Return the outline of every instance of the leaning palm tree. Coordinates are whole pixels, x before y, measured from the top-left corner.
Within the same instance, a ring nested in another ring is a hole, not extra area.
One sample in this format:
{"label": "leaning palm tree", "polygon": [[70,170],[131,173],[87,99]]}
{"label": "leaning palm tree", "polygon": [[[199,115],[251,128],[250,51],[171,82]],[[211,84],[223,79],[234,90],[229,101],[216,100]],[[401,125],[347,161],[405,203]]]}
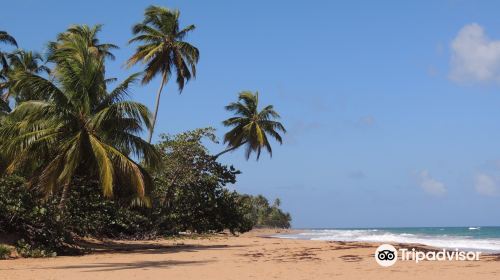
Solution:
{"label": "leaning palm tree", "polygon": [[33,169],[35,174],[30,181],[30,185],[38,188],[48,195],[61,191],[60,208],[62,212],[68,196],[71,180],[78,174],[93,175],[100,180],[105,197],[112,197],[116,187],[129,187],[131,196],[147,203],[148,174],[128,156],[132,154],[146,164],[152,164],[158,157],[155,148],[139,137],[143,124],[147,128],[151,128],[150,113],[146,106],[139,103],[125,100],[131,84],[139,78],[138,74],[132,75],[111,91],[107,90],[104,68],[104,58],[95,55],[92,48],[88,48],[80,38],[72,38],[69,43],[76,48],[71,56],[57,60],[57,73],[52,80],[33,73],[21,72],[16,75],[17,85],[21,90],[32,91],[34,95],[47,96],[46,100],[30,100],[21,103],[9,114],[5,123],[0,129],[0,148],[9,162],[5,170],[10,173],[29,167]]}
{"label": "leaning palm tree", "polygon": [[256,152],[258,160],[261,154],[261,150],[264,146],[272,157],[272,149],[268,139],[268,134],[282,145],[282,138],[279,132],[286,133],[286,130],[282,124],[274,119],[280,119],[279,114],[275,111],[272,105],[268,105],[258,112],[259,94],[248,91],[244,91],[239,94],[239,101],[231,103],[224,108],[229,111],[235,112],[236,116],[228,119],[223,122],[224,126],[233,127],[230,131],[225,134],[223,143],[227,144],[227,149],[214,156],[216,158],[223,154],[236,149],[246,144],[246,150],[245,154],[248,161],[252,152]]}
{"label": "leaning palm tree", "polygon": [[196,64],[199,58],[199,52],[197,48],[188,43],[183,40],[187,34],[195,29],[195,25],[190,25],[181,30],[179,27],[179,20],[180,12],[177,10],[170,10],[166,8],[155,6],[150,6],[145,11],[145,17],[143,21],[133,26],[132,31],[135,37],[130,40],[129,43],[140,42],[145,44],[137,47],[136,52],[128,61],[129,68],[139,62],[147,64],[142,81],[143,84],[149,83],[156,75],[161,74],[161,83],[157,93],[152,125],[148,138],[148,142],[151,143],[153,133],[156,122],[161,94],[164,86],[170,78],[174,71],[176,74],[176,81],[181,93],[186,82],[196,75]]}

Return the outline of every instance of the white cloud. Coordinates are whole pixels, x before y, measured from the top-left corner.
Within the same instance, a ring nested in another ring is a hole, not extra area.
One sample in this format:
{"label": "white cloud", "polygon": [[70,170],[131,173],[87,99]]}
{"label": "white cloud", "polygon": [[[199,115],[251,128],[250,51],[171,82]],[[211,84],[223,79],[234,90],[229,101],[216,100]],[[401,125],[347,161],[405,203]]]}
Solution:
{"label": "white cloud", "polygon": [[492,177],[485,174],[478,174],[475,179],[475,189],[479,194],[487,196],[493,196],[497,194],[497,188],[495,180]]}
{"label": "white cloud", "polygon": [[491,40],[485,33],[483,27],[476,23],[472,23],[464,26],[459,32],[452,42],[451,47],[452,54],[451,61],[451,71],[449,77],[453,80],[459,82],[477,82],[500,81],[500,40]]}
{"label": "white cloud", "polygon": [[445,184],[435,179],[431,176],[427,170],[424,170],[419,173],[420,185],[420,187],[426,192],[429,194],[436,196],[441,196],[445,194],[447,192]]}

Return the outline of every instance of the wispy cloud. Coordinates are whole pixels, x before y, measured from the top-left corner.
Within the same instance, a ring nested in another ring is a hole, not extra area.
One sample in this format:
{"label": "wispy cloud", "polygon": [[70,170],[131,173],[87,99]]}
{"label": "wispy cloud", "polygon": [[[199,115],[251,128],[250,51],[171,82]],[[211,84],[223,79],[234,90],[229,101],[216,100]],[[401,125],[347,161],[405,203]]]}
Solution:
{"label": "wispy cloud", "polygon": [[419,179],[420,187],[427,193],[434,196],[442,196],[442,195],[446,194],[447,190],[445,184],[437,180],[431,176],[427,170],[423,170],[417,175],[419,175]]}
{"label": "wispy cloud", "polygon": [[491,40],[486,34],[482,26],[476,23],[472,23],[464,26],[459,32],[452,42],[451,47],[452,54],[451,61],[451,70],[449,76],[454,81],[462,83],[500,81],[500,40]]}
{"label": "wispy cloud", "polygon": [[369,115],[365,116],[364,116],[359,119],[358,123],[363,126],[373,126],[376,122],[375,118],[373,116]]}
{"label": "wispy cloud", "polygon": [[298,142],[301,137],[321,128],[323,126],[318,122],[313,121],[313,122],[298,121],[294,123],[293,123],[291,127],[287,129],[287,132],[284,139],[285,142],[294,144]]}
{"label": "wispy cloud", "polygon": [[359,170],[354,170],[356,171],[353,171],[348,174],[349,178],[354,179],[363,179],[367,176],[366,175],[363,171]]}
{"label": "wispy cloud", "polygon": [[475,189],[479,194],[487,196],[493,196],[497,195],[497,185],[494,179],[490,176],[484,173],[476,175],[475,182]]}

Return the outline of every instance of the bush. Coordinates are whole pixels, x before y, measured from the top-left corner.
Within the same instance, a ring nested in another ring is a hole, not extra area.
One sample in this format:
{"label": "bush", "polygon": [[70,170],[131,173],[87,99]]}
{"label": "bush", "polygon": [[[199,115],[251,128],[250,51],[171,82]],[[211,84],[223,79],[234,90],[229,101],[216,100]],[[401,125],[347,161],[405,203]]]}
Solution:
{"label": "bush", "polygon": [[48,248],[45,246],[41,246],[40,244],[36,244],[32,245],[33,244],[27,243],[23,238],[16,243],[16,249],[19,254],[23,257],[39,258],[46,257],[54,257],[58,254],[54,251],[52,251],[52,248]]}
{"label": "bush", "polygon": [[54,199],[42,202],[35,191],[26,189],[24,180],[16,176],[8,176],[0,179],[0,220],[0,232],[7,233],[13,233],[23,240],[24,252],[28,255],[27,250],[39,250],[49,253],[47,254],[68,252],[68,244],[72,244],[72,240],[70,232],[66,230],[63,222],[58,219],[58,210]]}
{"label": "bush", "polygon": [[251,229],[251,222],[245,219],[245,215],[237,194],[227,190],[226,185],[236,182],[236,175],[240,173],[231,166],[222,165],[211,156],[201,142],[204,138],[215,141],[215,137],[211,128],[206,128],[186,132],[174,136],[162,135],[162,140],[157,146],[162,153],[163,169],[152,171],[155,185],[153,197],[154,220],[160,231],[175,233],[182,231],[190,231],[199,233],[210,232],[218,232],[228,229],[232,232],[244,232]]}
{"label": "bush", "polygon": [[65,219],[67,228],[72,232],[80,236],[106,237],[115,238],[144,238],[155,234],[152,231],[153,227],[150,218],[143,214],[140,209],[134,209],[130,207],[129,201],[124,201],[108,199],[104,198],[98,182],[96,181],[79,178],[74,180],[69,200],[67,204]]}
{"label": "bush", "polygon": [[8,259],[11,253],[10,247],[9,249],[7,246],[0,244],[0,260],[3,259]]}

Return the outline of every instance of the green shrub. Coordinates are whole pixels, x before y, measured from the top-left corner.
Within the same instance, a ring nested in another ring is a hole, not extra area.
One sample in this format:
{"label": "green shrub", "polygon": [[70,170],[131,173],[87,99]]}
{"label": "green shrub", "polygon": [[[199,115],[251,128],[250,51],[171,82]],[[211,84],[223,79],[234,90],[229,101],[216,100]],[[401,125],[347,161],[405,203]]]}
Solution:
{"label": "green shrub", "polygon": [[80,236],[106,237],[117,238],[142,238],[154,236],[153,227],[151,219],[143,213],[148,211],[140,208],[135,209],[131,207],[128,201],[113,200],[104,198],[98,182],[90,180],[85,180],[80,178],[75,180],[66,209],[65,222],[68,229],[72,232]]}
{"label": "green shrub", "polygon": [[10,247],[9,249],[7,246],[0,244],[0,260],[3,259],[8,259],[11,253]]}
{"label": "green shrub", "polygon": [[236,175],[240,173],[231,166],[226,166],[217,162],[202,143],[203,139],[215,140],[214,129],[206,128],[186,132],[173,136],[161,135],[162,139],[157,146],[162,153],[163,168],[152,172],[155,185],[155,189],[153,193],[153,220],[159,232],[174,233],[181,231],[190,231],[199,233],[212,232],[218,232],[228,229],[232,232],[244,232],[251,229],[251,222],[245,219],[245,215],[237,194],[228,190],[225,185],[236,183]]}
{"label": "green shrub", "polygon": [[34,244],[34,245],[27,243],[23,238],[16,243],[16,249],[19,254],[24,257],[38,258],[47,257],[53,257],[57,256],[57,253],[50,248],[40,244]]}
{"label": "green shrub", "polygon": [[72,244],[72,239],[70,233],[65,227],[63,221],[59,220],[58,210],[56,206],[56,201],[52,199],[44,202],[40,198],[34,190],[28,190],[23,179],[16,176],[7,176],[0,179],[0,232],[7,233],[16,234],[19,238],[24,240],[22,244],[28,244],[30,250],[35,250],[39,249],[47,252],[68,253],[68,244]]}

